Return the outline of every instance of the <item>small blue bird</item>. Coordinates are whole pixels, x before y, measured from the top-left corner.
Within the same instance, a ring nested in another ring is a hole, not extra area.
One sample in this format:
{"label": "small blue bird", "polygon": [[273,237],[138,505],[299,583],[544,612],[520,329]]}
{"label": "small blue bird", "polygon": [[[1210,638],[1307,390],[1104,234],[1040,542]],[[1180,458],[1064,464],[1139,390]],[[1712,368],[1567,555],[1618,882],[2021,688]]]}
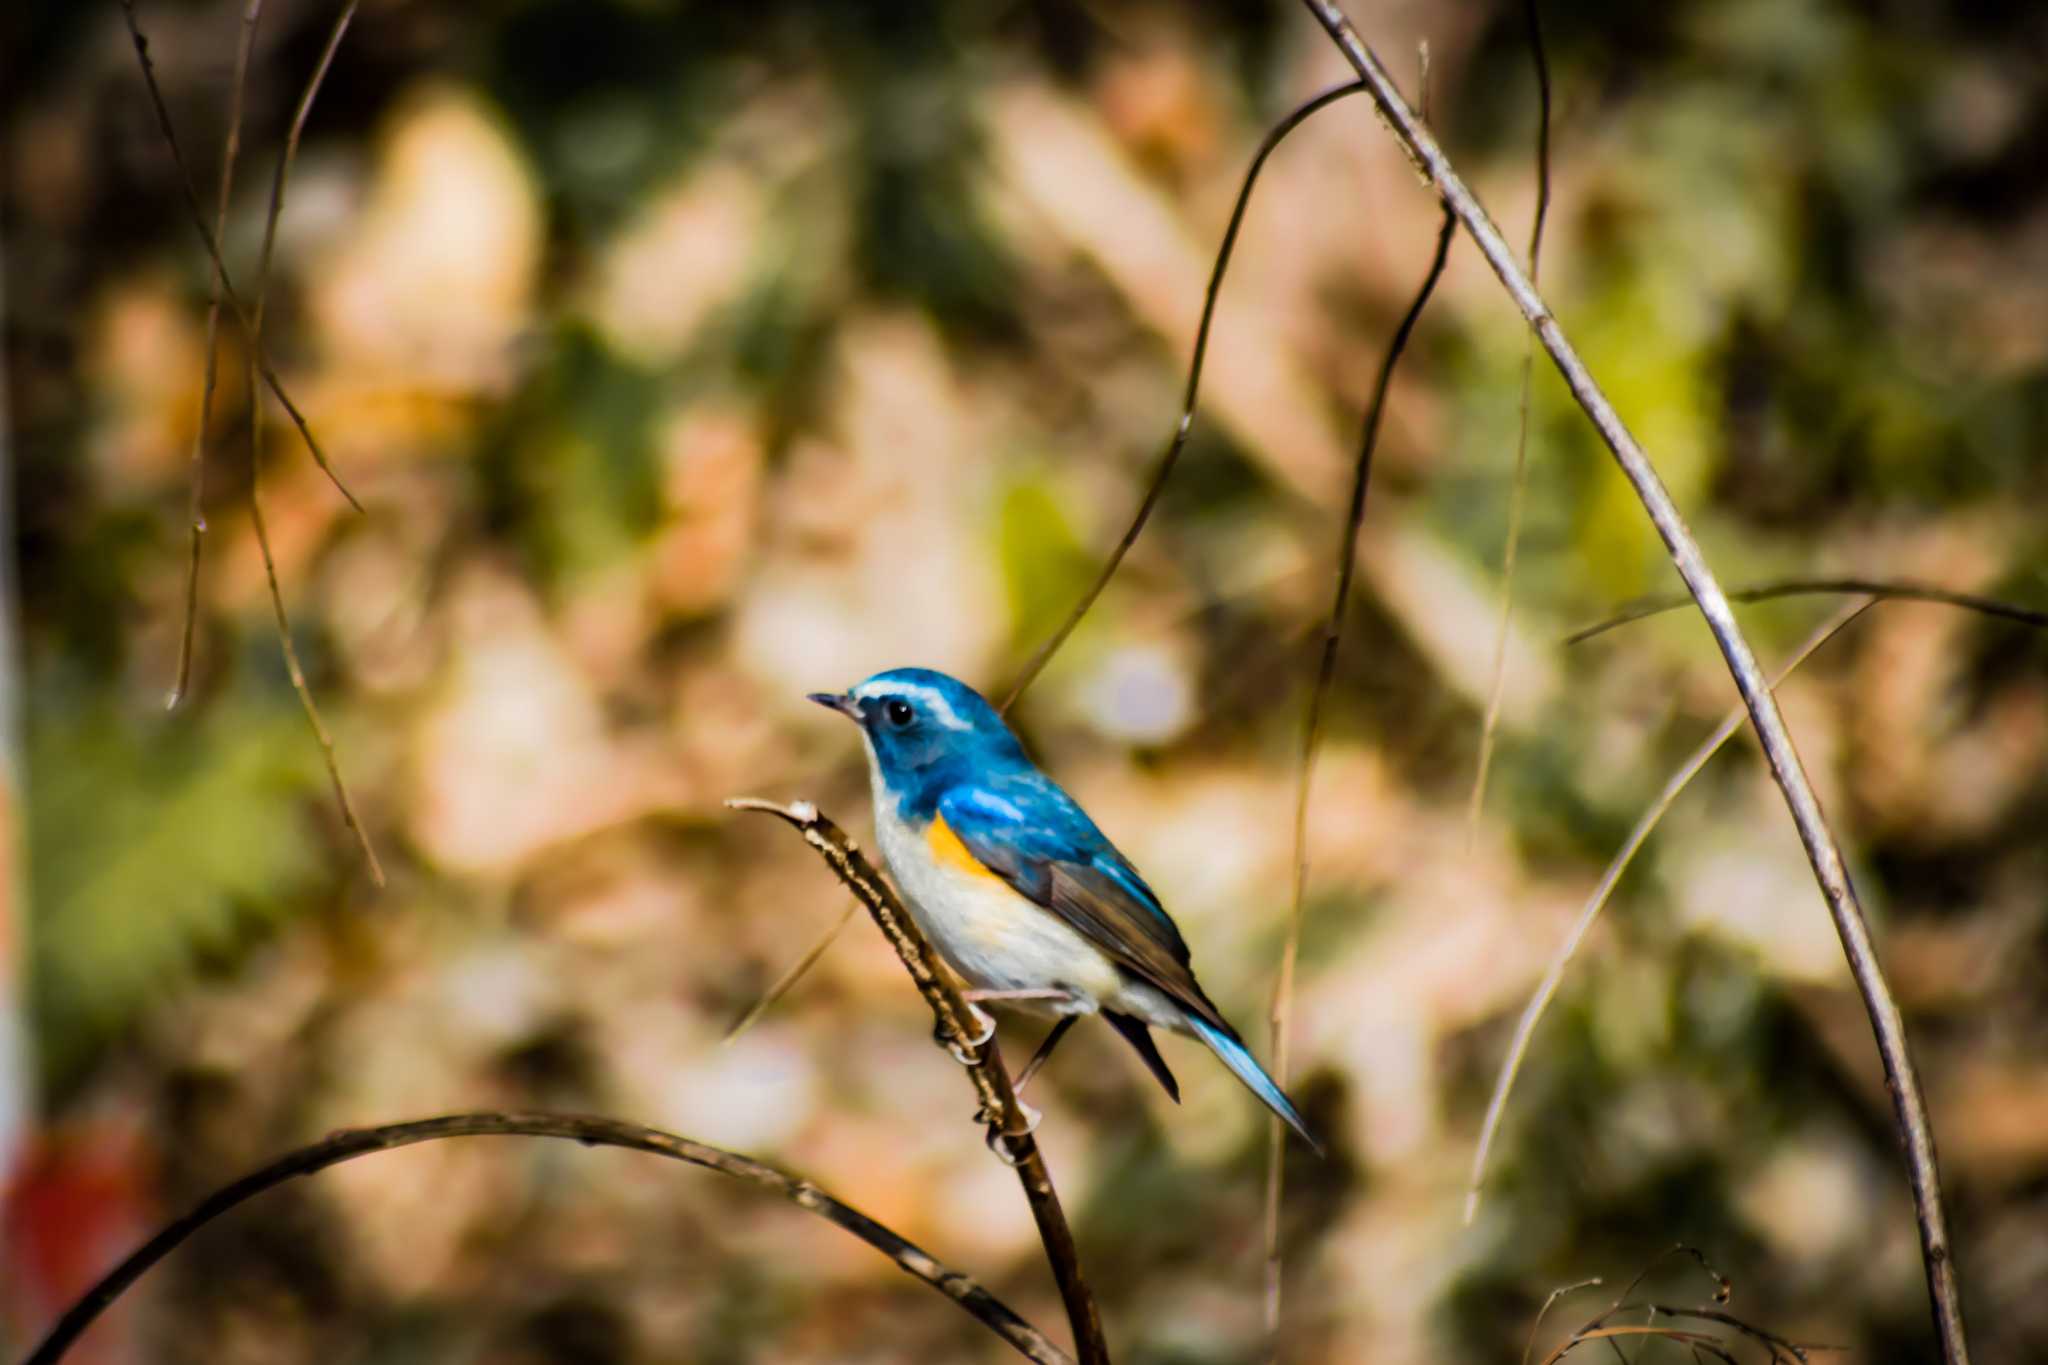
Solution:
{"label": "small blue bird", "polygon": [[1187,945],[1153,891],[1074,800],[1034,765],[998,712],[975,690],[942,672],[911,668],[878,673],[845,694],[815,693],[810,700],[840,712],[860,725],[868,751],[877,837],[883,858],[921,929],[968,986],[968,1000],[1011,1004],[1058,1021],[1018,1081],[1020,1090],[1077,1018],[1099,1012],[1128,1042],[1176,1102],[1178,1085],[1149,1034],[1149,1026],[1169,1029],[1204,1042],[1244,1084],[1320,1153],[1299,1112],[1195,981]]}

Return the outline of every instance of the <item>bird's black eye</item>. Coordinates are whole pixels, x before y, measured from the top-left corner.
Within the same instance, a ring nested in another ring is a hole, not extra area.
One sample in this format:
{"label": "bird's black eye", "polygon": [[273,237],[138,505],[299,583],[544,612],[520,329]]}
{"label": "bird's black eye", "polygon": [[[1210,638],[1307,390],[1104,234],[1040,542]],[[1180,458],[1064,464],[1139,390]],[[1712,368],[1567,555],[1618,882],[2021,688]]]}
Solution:
{"label": "bird's black eye", "polygon": [[900,699],[890,699],[885,706],[885,714],[891,723],[899,727],[908,726],[914,718],[915,713],[911,705]]}

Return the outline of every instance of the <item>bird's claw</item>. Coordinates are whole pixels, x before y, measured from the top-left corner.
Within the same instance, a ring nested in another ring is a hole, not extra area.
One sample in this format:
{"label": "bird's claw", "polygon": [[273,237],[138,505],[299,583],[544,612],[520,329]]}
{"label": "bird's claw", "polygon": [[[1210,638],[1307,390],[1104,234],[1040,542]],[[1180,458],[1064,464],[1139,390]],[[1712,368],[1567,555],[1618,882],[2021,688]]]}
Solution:
{"label": "bird's claw", "polygon": [[986,1129],[985,1141],[990,1151],[1006,1165],[1014,1168],[1022,1164],[1025,1155],[1013,1149],[1012,1142],[1030,1137],[1035,1133],[1043,1119],[1043,1113],[1018,1100],[1015,1105],[1026,1123],[1021,1131],[1005,1130],[991,1121]]}
{"label": "bird's claw", "polygon": [[994,1037],[997,1025],[993,1017],[969,1001],[966,1007],[981,1029],[977,1036],[961,1041],[948,1036],[944,1028],[940,1026],[935,1035],[946,1047],[956,1061],[966,1066],[977,1065],[981,1059],[977,1052]]}

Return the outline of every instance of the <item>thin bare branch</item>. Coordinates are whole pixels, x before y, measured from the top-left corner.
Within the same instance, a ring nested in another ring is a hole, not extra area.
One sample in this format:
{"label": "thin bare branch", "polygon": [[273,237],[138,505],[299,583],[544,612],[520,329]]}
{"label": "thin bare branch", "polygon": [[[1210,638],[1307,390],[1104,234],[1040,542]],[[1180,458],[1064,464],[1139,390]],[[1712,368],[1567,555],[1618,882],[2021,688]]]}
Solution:
{"label": "thin bare branch", "polygon": [[808,801],[786,806],[754,798],[732,798],[725,803],[733,809],[773,814],[795,827],[868,911],[934,1013],[937,1039],[966,1067],[979,1099],[976,1121],[985,1125],[989,1148],[1016,1170],[1064,1304],[1082,1365],[1106,1365],[1110,1358],[1097,1307],[1082,1272],[1074,1239],[1048,1170],[1032,1135],[1035,1124],[1018,1100],[992,1029],[983,1035],[974,1011],[894,892],[846,833]]}
{"label": "thin bare branch", "polygon": [[[1955,606],[2034,627],[2048,627],[2048,611],[1911,580],[1887,580],[1852,577],[1790,579],[1729,590],[1728,600],[1749,603],[1795,596],[1861,594],[1880,599],[1914,600]],[[1691,597],[1681,594],[1647,596],[1626,604],[1614,615],[1565,636],[1564,644],[1576,645],[1624,625],[1693,604]]]}
{"label": "thin bare branch", "polygon": [[161,131],[168,147],[192,221],[212,261],[220,291],[247,340],[254,369],[289,414],[315,462],[328,479],[358,513],[364,508],[332,468],[300,409],[285,390],[264,349],[251,311],[240,295],[227,268],[217,236],[208,225],[186,165],[148,50],[148,40],[139,27],[133,0],[122,0],[122,9]]}
{"label": "thin bare branch", "polygon": [[1931,1125],[1901,1013],[1880,970],[1868,925],[1841,852],[1755,656],[1734,617],[1729,601],[1649,458],[1570,343],[1500,232],[1334,0],[1303,1],[1367,85],[1391,132],[1421,161],[1438,193],[1447,199],[1544,347],[1628,479],[1710,627],[1746,706],[1775,779],[1781,788],[1868,1013],[1894,1106],[1914,1202],[1936,1332],[1946,1365],[1966,1365],[1968,1346]]}
{"label": "thin bare branch", "polygon": [[[1305,718],[1293,820],[1294,862],[1290,910],[1269,1017],[1273,1076],[1284,1088],[1289,1075],[1292,1003],[1308,873],[1307,826],[1315,763],[1321,740],[1324,706],[1335,677],[1344,621],[1353,584],[1372,461],[1391,377],[1444,269],[1457,222],[1447,207],[1442,217],[1430,266],[1389,342],[1366,413],[1344,532],[1339,543],[1332,606],[1325,625],[1317,672]],[[1270,1123],[1266,1180],[1265,1233],[1266,1252],[1265,1315],[1269,1337],[1278,1330],[1282,1275],[1279,1220],[1286,1136],[1276,1116]]]}
{"label": "thin bare branch", "polygon": [[314,69],[295,107],[284,146],[273,180],[259,262],[253,322],[255,332],[260,340],[278,227],[299,145],[314,102],[329,72],[340,45],[358,9],[359,0],[346,0],[338,12]]}
{"label": "thin bare branch", "polygon": [[263,403],[254,381],[256,358],[261,352],[265,309],[276,233],[290,173],[304,127],[317,94],[357,8],[357,0],[349,0],[339,12],[315,68],[298,101],[274,177],[258,271],[247,358],[250,370],[248,502],[252,528],[257,540],[281,651],[292,686],[321,751],[327,774],[346,825],[356,841],[375,886],[385,886],[385,874],[341,770],[335,746],[309,686],[295,646],[261,500],[260,475],[263,434]]}
{"label": "thin bare branch", "polygon": [[800,1208],[832,1222],[888,1256],[906,1273],[938,1290],[1033,1361],[1048,1365],[1073,1365],[1071,1357],[965,1273],[951,1269],[913,1243],[811,1183],[741,1155],[663,1131],[601,1117],[535,1113],[473,1113],[335,1133],[322,1141],[296,1150],[210,1194],[186,1214],[167,1225],[99,1281],[57,1323],[26,1360],[25,1365],[54,1365],[112,1302],[146,1272],[206,1224],[268,1189],[355,1158],[428,1141],[477,1136],[520,1136],[569,1140],[585,1146],[608,1146],[649,1153],[717,1171],[774,1191]]}
{"label": "thin bare branch", "polygon": [[[189,689],[195,641],[203,537],[207,529],[204,515],[205,455],[217,382],[221,275],[217,265],[210,276],[201,401],[192,444],[188,520],[189,545],[183,619],[175,681],[166,699],[166,710],[175,709]],[[214,234],[217,240],[224,238],[239,150],[249,63],[263,0],[247,0],[240,25],[217,198]]]}
{"label": "thin bare branch", "polygon": [[1180,417],[1134,516],[1094,580],[1056,630],[1029,657],[997,709],[1006,714],[1086,616],[1118,570],[1147,523],[1189,438],[1196,410],[1200,384],[1218,298],[1256,182],[1270,155],[1291,132],[1320,110],[1342,98],[1365,92],[1364,82],[1356,81],[1327,89],[1301,103],[1270,128],[1256,150],[1240,189],[1208,282],[1183,397]]}
{"label": "thin bare branch", "polygon": [[252,525],[259,547],[278,636],[289,679],[321,751],[327,774],[345,823],[357,843],[374,884],[381,889],[386,883],[385,872],[358,814],[353,797],[340,768],[335,745],[313,697],[295,647],[277,573],[255,473],[253,452],[260,448],[261,421],[255,406],[250,413],[252,460],[249,507]]}
{"label": "thin bare branch", "polygon": [[[1638,820],[1592,892],[1520,1016],[1489,1101],[1471,1167],[1463,1211],[1464,1223],[1471,1224],[1478,1210],[1485,1173],[1506,1107],[1535,1029],[1554,998],[1567,967],[1638,852],[1683,790],[1742,725],[1747,712],[1737,705],[1667,781],[1657,797]],[[1775,687],[1822,645],[1872,605],[1872,598],[1846,607],[1806,639],[1770,682]]]}
{"label": "thin bare branch", "polygon": [[1694,1307],[1684,1307],[1652,1303],[1644,1306],[1658,1315],[1713,1323],[1724,1326],[1764,1346],[1774,1363],[1789,1360],[1805,1362],[1812,1352],[1842,1350],[1838,1346],[1798,1343],[1722,1310]]}
{"label": "thin bare branch", "polygon": [[[1513,593],[1526,496],[1534,333],[1532,328],[1525,336],[1521,365],[1517,439],[1510,493],[1508,525],[1503,555],[1501,598],[1487,700],[1484,711],[1477,763],[1468,808],[1468,847],[1476,843],[1505,685],[1506,654],[1512,618]],[[1539,118],[1536,149],[1538,195],[1529,242],[1529,276],[1533,286],[1539,277],[1541,244],[1551,197],[1550,137],[1551,101],[1550,74],[1542,37],[1538,0],[1525,0],[1525,10],[1539,95]]]}
{"label": "thin bare branch", "polygon": [[1715,1286],[1713,1301],[1718,1304],[1726,1304],[1731,1300],[1733,1291],[1732,1281],[1716,1269],[1699,1247],[1679,1241],[1666,1248],[1644,1264],[1616,1297],[1610,1307],[1592,1321],[1595,1325],[1631,1307],[1630,1301],[1636,1290],[1664,1261],[1677,1257],[1688,1257]]}
{"label": "thin bare branch", "polygon": [[1532,1322],[1522,1358],[1523,1365],[1527,1365],[1543,1320],[1560,1298],[1586,1288],[1600,1286],[1603,1282],[1601,1277],[1596,1276],[1572,1284],[1558,1287],[1552,1290]]}
{"label": "thin bare branch", "polygon": [[[1653,1335],[1669,1335],[1690,1345],[1696,1356],[1703,1351],[1723,1360],[1733,1359],[1731,1353],[1687,1332],[1654,1327],[1660,1316],[1723,1326],[1764,1347],[1774,1365],[1798,1365],[1809,1360],[1811,1352],[1839,1350],[1832,1346],[1799,1343],[1739,1317],[1724,1308],[1732,1297],[1732,1284],[1696,1246],[1680,1242],[1669,1247],[1646,1263],[1607,1307],[1584,1324],[1551,1355],[1556,1360],[1584,1341],[1604,1340],[1625,1361],[1617,1339],[1624,1334],[1608,1328],[1613,1319],[1629,1313],[1643,1313]],[[1633,1298],[1636,1290],[1660,1264],[1673,1257],[1688,1257],[1714,1285],[1713,1306],[1676,1306]]]}
{"label": "thin bare branch", "polygon": [[1575,1334],[1544,1358],[1542,1365],[1553,1365],[1578,1347],[1589,1342],[1631,1337],[1647,1337],[1671,1340],[1690,1345],[1730,1365],[1738,1365],[1734,1357],[1713,1337],[1707,1334],[1651,1324],[1623,1324],[1596,1328]]}
{"label": "thin bare branch", "polygon": [[787,969],[729,1027],[721,1042],[731,1043],[755,1024],[759,1018],[801,980],[838,938],[861,908],[859,901],[848,904],[834,923]]}

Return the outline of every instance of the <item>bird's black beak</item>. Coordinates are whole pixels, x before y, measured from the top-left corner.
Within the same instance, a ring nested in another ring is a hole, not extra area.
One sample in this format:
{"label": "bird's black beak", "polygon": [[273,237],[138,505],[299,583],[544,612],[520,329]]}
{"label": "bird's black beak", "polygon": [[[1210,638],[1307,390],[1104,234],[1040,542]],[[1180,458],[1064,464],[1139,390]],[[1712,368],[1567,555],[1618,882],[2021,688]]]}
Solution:
{"label": "bird's black beak", "polygon": [[858,704],[852,696],[822,692],[808,694],[808,699],[815,703],[838,712],[857,721],[862,719],[861,712]]}

